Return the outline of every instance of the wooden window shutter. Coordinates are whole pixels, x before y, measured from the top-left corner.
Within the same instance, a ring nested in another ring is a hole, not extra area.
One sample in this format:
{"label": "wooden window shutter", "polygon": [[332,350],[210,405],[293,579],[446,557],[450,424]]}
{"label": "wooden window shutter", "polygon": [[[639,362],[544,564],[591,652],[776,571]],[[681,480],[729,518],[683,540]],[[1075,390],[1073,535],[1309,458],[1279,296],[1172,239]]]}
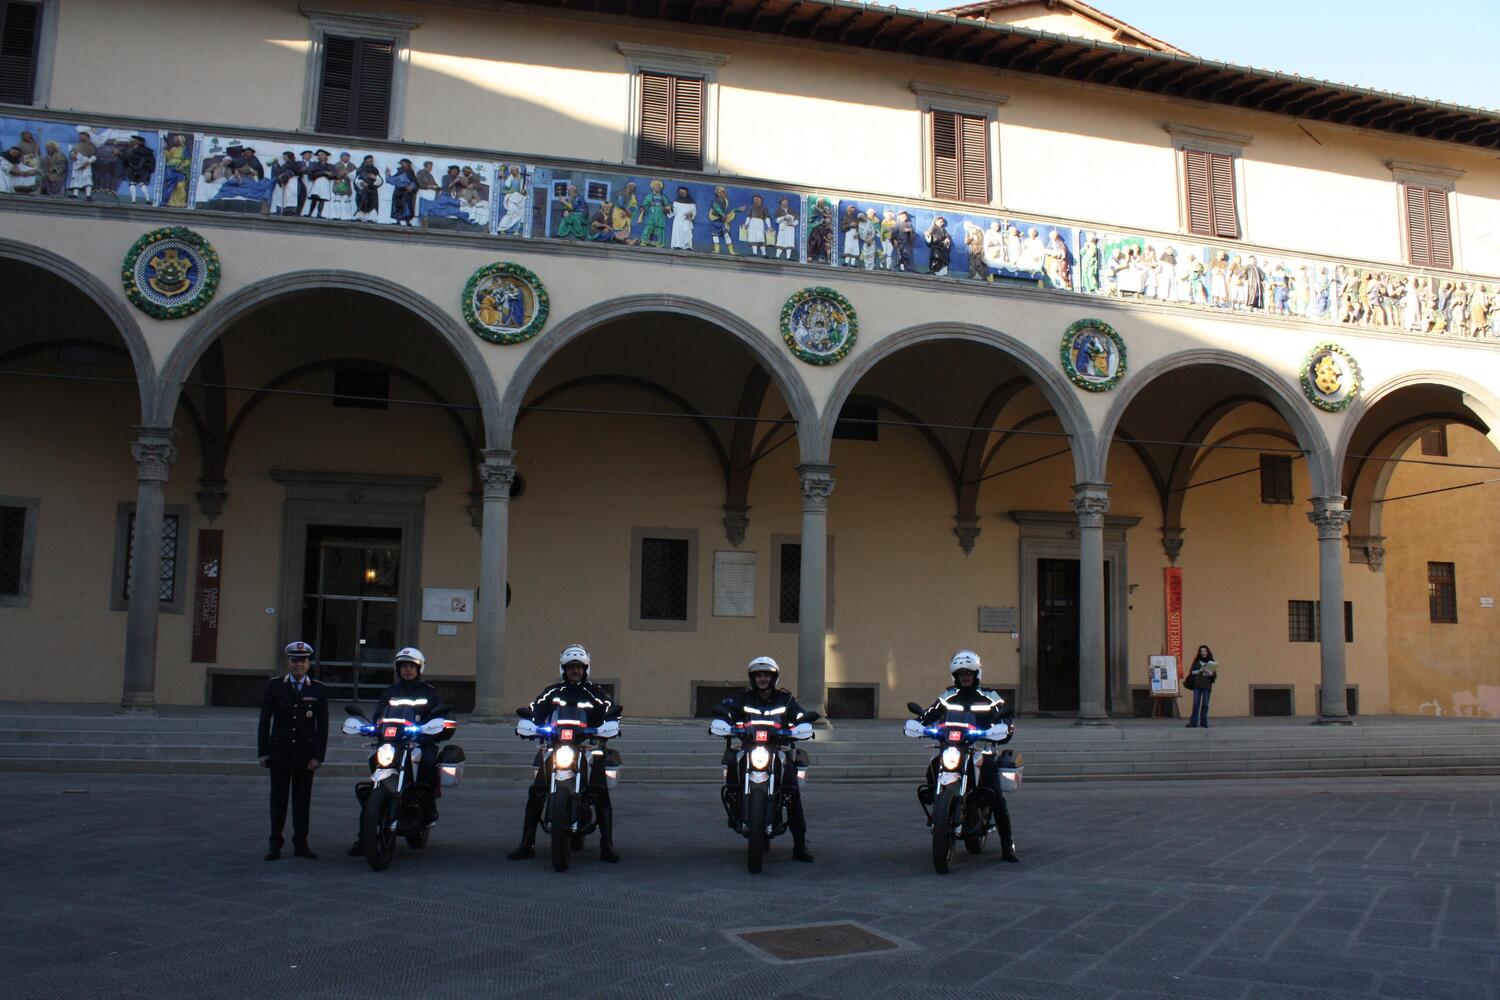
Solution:
{"label": "wooden window shutter", "polygon": [[1431,250],[1427,212],[1426,189],[1405,183],[1403,190],[1406,213],[1407,239],[1409,262],[1414,265],[1424,266],[1431,264]]}
{"label": "wooden window shutter", "polygon": [[318,131],[383,138],[388,135],[395,50],[394,42],[388,40],[356,39],[330,35],[325,37],[316,124]]}
{"label": "wooden window shutter", "polygon": [[39,4],[22,2],[0,3],[0,102],[25,105],[33,103],[35,96],[35,78],[40,40],[41,8]]}
{"label": "wooden window shutter", "polygon": [[702,79],[647,72],[642,72],[637,162],[642,165],[701,170],[703,162],[704,101],[704,83]]}
{"label": "wooden window shutter", "polygon": [[1212,181],[1214,228],[1214,235],[1224,238],[1239,238],[1233,168],[1233,157],[1227,154],[1209,153]]}
{"label": "wooden window shutter", "polygon": [[989,175],[987,129],[987,120],[984,116],[962,115],[960,135],[961,139],[959,181],[959,199],[968,202],[989,202]]}
{"label": "wooden window shutter", "polygon": [[931,169],[933,198],[943,200],[959,200],[960,191],[959,128],[959,116],[951,112],[933,110],[931,114],[932,146]]}

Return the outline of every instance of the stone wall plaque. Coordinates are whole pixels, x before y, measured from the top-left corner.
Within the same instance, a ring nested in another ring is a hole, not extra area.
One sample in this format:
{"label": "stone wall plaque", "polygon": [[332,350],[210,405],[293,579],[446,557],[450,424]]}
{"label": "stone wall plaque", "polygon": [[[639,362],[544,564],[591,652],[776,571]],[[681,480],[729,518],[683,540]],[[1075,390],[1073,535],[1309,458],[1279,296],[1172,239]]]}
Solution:
{"label": "stone wall plaque", "polygon": [[979,610],[979,631],[983,633],[1009,633],[1018,631],[1019,623],[1019,616],[1017,607],[1003,607],[981,606]]}
{"label": "stone wall plaque", "polygon": [[754,617],[756,564],[756,553],[725,550],[718,550],[714,552],[713,569],[713,615],[719,617]]}
{"label": "stone wall plaque", "polygon": [[438,622],[473,622],[475,590],[443,588],[423,588],[422,620]]}

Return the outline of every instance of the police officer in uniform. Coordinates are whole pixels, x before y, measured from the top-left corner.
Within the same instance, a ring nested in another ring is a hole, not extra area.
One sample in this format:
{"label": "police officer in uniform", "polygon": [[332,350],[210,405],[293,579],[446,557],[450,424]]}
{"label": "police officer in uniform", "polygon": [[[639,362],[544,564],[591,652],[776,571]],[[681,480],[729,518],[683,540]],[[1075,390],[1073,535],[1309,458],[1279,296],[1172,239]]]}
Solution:
{"label": "police officer in uniform", "polygon": [[288,794],[292,799],[294,855],[313,860],[317,855],[308,848],[310,802],[314,774],[325,758],[328,732],[327,700],[322,683],[307,676],[314,648],[305,642],[295,641],[284,647],[288,672],[269,681],[261,709],[258,733],[258,752],[261,765],[270,769],[271,779],[270,813],[271,821],[270,846],[264,860],[278,860],[284,841],[282,834],[286,819]]}

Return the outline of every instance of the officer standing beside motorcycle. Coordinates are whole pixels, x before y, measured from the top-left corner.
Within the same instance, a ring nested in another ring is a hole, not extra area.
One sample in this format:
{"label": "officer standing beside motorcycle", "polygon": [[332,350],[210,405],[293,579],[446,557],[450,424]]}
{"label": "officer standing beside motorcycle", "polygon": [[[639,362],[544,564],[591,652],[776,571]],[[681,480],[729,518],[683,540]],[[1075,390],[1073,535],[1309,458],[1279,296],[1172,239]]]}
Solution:
{"label": "officer standing beside motorcycle", "polygon": [[[385,719],[402,719],[410,723],[423,723],[431,719],[447,715],[448,711],[435,686],[421,679],[425,666],[425,655],[416,647],[407,647],[400,650],[393,659],[398,680],[382,692],[371,719],[376,722]],[[417,783],[429,790],[431,822],[436,822],[438,815],[436,799],[440,793],[437,753],[428,753],[417,763]],[[364,856],[363,842],[357,832],[356,840],[346,853],[351,857]]]}
{"label": "officer standing beside motorcycle", "polygon": [[[982,664],[979,655],[971,650],[961,649],[952,658],[949,669],[955,683],[941,694],[920,718],[922,725],[929,726],[941,720],[949,709],[957,707],[972,713],[978,727],[987,728],[1002,722],[1007,714],[1004,699],[995,691],[981,686]],[[1006,803],[1001,788],[998,757],[994,754],[987,754],[980,769],[980,785],[991,791],[995,801],[994,814],[1002,849],[1002,860],[1009,862],[1018,862]],[[934,772],[929,768],[927,779],[930,786],[935,784]]]}
{"label": "officer standing beside motorcycle", "polygon": [[[588,680],[591,657],[582,645],[571,644],[561,653],[559,659],[559,681],[545,688],[529,706],[530,717],[539,724],[551,713],[554,703],[569,704],[588,703],[587,722],[591,728],[603,723],[613,702],[603,690]],[[539,752],[535,779],[529,788],[523,823],[522,839],[518,847],[507,855],[508,860],[517,861],[534,857],[536,833],[545,803],[547,792]],[[600,856],[603,861],[614,863],[621,860],[613,845],[613,811],[604,767],[597,767],[589,773],[600,840]]]}
{"label": "officer standing beside motorcycle", "polygon": [[[768,714],[768,710],[784,709],[783,716],[788,727],[795,724],[807,714],[790,692],[777,686],[779,679],[779,665],[770,656],[760,656],[751,660],[746,669],[751,687],[722,701],[731,722],[742,722],[746,716],[745,707],[755,708],[761,715]],[[813,862],[814,858],[806,844],[807,827],[795,768],[789,768],[783,785],[790,794],[787,810],[787,826],[794,838],[793,859],[803,862]],[[735,750],[726,745],[723,763],[726,769],[726,785],[734,786],[739,778],[735,769]]]}
{"label": "officer standing beside motorcycle", "polygon": [[288,673],[270,680],[263,701],[258,724],[258,755],[260,764],[270,770],[271,784],[270,809],[271,828],[270,846],[264,860],[271,861],[280,858],[289,794],[292,802],[294,854],[299,858],[316,859],[308,844],[311,793],[314,774],[325,757],[328,732],[327,701],[322,683],[307,676],[314,647],[297,640],[284,647]]}

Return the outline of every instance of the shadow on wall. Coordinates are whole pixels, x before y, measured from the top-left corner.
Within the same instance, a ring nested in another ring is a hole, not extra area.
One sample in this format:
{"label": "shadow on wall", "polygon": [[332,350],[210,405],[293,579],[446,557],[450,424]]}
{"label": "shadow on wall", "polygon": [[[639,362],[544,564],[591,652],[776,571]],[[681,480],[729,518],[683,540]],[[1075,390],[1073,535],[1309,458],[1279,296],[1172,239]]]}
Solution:
{"label": "shadow on wall", "polygon": [[1485,718],[1500,718],[1500,686],[1478,685],[1477,694],[1468,690],[1455,691],[1448,696],[1449,708],[1445,709],[1442,697],[1435,697],[1430,701],[1422,703],[1418,709],[1419,714],[1439,717],[1446,716]]}

